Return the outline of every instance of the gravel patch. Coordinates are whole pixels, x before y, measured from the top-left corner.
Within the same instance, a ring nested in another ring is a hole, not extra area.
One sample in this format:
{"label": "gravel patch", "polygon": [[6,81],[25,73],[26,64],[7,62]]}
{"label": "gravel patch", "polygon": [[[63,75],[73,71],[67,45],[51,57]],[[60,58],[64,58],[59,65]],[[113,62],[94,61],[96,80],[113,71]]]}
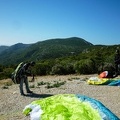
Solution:
{"label": "gravel patch", "polygon": [[[116,86],[98,85],[88,85],[86,81],[88,79],[92,76],[93,77],[98,75],[67,75],[65,76],[42,76],[36,77],[34,82],[29,82],[29,84],[30,88],[34,93],[32,94],[26,94],[26,96],[21,96],[19,92],[19,85],[15,84],[10,85],[7,83],[11,83],[11,80],[9,79],[0,81],[0,120],[29,120],[29,116],[24,116],[22,113],[23,108],[30,103],[35,100],[41,99],[57,94],[82,94],[93,98],[100,101],[101,102],[109,109],[114,113],[120,118],[120,87]],[[59,85],[60,83],[60,86],[56,86],[56,84]],[[29,81],[32,79],[30,78],[29,78]]]}

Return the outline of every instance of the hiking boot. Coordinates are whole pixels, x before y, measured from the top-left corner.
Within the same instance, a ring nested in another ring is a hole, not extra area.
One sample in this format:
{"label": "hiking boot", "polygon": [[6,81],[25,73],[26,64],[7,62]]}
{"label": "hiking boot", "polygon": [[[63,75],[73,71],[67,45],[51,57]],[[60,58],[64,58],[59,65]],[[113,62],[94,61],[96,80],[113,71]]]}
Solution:
{"label": "hiking boot", "polygon": [[26,92],[28,93],[33,93],[33,92],[29,90],[29,91]]}

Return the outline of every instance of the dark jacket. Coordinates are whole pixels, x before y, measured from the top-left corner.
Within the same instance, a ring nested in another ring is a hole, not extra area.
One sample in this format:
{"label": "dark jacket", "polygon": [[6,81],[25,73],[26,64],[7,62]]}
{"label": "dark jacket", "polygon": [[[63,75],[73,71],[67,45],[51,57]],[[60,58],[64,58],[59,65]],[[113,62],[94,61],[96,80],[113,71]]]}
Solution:
{"label": "dark jacket", "polygon": [[18,72],[19,76],[27,75],[31,75],[31,72],[29,68],[30,64],[31,63],[25,63],[22,67],[19,73]]}

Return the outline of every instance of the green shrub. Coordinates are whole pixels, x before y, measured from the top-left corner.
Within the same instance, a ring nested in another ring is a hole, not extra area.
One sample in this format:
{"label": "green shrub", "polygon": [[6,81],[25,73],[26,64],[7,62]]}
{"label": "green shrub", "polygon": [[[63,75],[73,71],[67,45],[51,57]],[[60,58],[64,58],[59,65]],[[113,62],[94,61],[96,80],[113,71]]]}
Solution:
{"label": "green shrub", "polygon": [[5,79],[7,78],[3,72],[0,72],[0,80]]}
{"label": "green shrub", "polygon": [[36,75],[46,75],[50,73],[51,68],[49,62],[42,62],[44,63],[40,63],[36,64],[35,69],[34,67],[35,70],[34,71]]}
{"label": "green shrub", "polygon": [[4,75],[8,78],[10,78],[13,71],[14,71],[13,68],[5,68],[3,71]]}
{"label": "green shrub", "polygon": [[35,88],[35,85],[33,84],[28,87],[32,88]]}
{"label": "green shrub", "polygon": [[54,81],[56,83],[51,84],[53,83],[47,83],[46,89],[47,87],[48,89],[51,88],[60,87],[60,86],[65,84],[67,82],[65,81],[62,82]]}
{"label": "green shrub", "polygon": [[69,63],[65,65],[65,73],[68,74],[75,74],[75,72],[74,65],[70,63]]}
{"label": "green shrub", "polygon": [[81,60],[78,62],[76,62],[75,67],[76,73],[83,74],[90,74],[95,73],[95,66],[93,61],[89,59],[84,59],[86,60]]}
{"label": "green shrub", "polygon": [[65,74],[65,70],[63,65],[59,64],[56,64],[56,65],[52,67],[52,74],[56,74],[61,75]]}
{"label": "green shrub", "polygon": [[112,73],[113,74],[115,74],[115,68],[113,64],[111,63],[104,63],[104,65],[101,65],[98,69],[98,74],[104,71],[108,71]]}
{"label": "green shrub", "polygon": [[38,83],[37,82],[37,86],[44,85],[47,83],[42,81]]}

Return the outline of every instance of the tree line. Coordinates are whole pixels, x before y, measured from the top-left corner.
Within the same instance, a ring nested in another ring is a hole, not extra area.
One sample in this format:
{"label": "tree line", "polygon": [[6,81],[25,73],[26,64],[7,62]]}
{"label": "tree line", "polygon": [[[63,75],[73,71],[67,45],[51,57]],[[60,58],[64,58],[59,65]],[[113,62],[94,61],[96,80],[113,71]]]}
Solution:
{"label": "tree line", "polygon": [[[32,71],[36,76],[49,75],[60,75],[77,74],[98,74],[103,71],[106,70],[110,70],[114,71],[114,57],[116,46],[106,46],[104,47],[98,46],[94,48],[85,49],[82,53],[77,54],[79,55],[74,55],[74,54],[70,56],[57,58],[53,59],[49,59],[43,60],[35,61],[36,63],[32,70]],[[11,74],[15,69],[17,65],[13,65],[15,64],[11,65],[7,65],[7,66],[0,65],[0,79],[4,79],[12,77],[11,76]]]}

